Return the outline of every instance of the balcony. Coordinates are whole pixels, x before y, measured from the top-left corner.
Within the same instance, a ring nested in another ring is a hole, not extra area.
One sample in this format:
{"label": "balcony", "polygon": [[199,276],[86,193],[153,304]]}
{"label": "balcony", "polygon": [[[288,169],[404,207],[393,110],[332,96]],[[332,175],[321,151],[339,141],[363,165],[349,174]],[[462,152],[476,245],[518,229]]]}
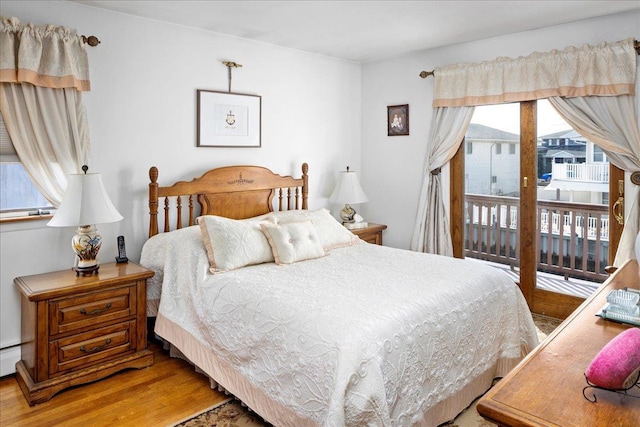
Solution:
{"label": "balcony", "polygon": [[608,192],[609,184],[609,163],[596,163],[592,164],[582,163],[578,163],[572,164],[566,163],[564,164],[553,164],[552,169],[551,180],[548,185],[547,189],[556,189],[572,191],[604,192]]}
{"label": "balcony", "polygon": [[563,164],[553,164],[552,169],[552,175],[553,179],[568,181],[577,181],[595,183],[601,183],[608,184],[609,180],[609,163],[595,163],[591,164],[583,163],[576,163],[572,164],[568,163]]}
{"label": "balcony", "polygon": [[[607,206],[553,201],[538,201],[537,208],[537,270],[573,278],[599,282],[605,281],[607,275],[604,269],[608,264],[609,219]],[[512,266],[518,265],[520,235],[518,224],[519,198],[508,197],[466,194],[465,209],[465,256]]]}

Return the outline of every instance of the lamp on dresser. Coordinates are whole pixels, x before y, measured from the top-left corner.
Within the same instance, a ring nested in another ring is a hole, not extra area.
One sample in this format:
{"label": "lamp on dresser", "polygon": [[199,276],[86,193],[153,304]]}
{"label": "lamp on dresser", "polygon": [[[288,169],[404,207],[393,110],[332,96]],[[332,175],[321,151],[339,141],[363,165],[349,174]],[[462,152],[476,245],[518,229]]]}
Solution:
{"label": "lamp on dresser", "polygon": [[345,171],[341,171],[338,179],[338,183],[330,197],[331,202],[339,204],[345,204],[344,208],[339,212],[344,226],[350,229],[354,229],[367,227],[368,223],[363,220],[350,205],[367,202],[368,198],[364,192],[359,182],[356,172],[351,171],[348,165]]}
{"label": "lamp on dresser", "polygon": [[77,232],[72,239],[72,246],[77,258],[77,264],[74,268],[76,275],[88,276],[98,272],[98,254],[103,239],[97,232],[95,224],[116,222],[123,219],[110,200],[104,187],[100,173],[87,173],[89,166],[82,166],[83,174],[73,174],[69,176],[68,186],[61,204],[53,217],[47,225],[57,227],[78,226]]}

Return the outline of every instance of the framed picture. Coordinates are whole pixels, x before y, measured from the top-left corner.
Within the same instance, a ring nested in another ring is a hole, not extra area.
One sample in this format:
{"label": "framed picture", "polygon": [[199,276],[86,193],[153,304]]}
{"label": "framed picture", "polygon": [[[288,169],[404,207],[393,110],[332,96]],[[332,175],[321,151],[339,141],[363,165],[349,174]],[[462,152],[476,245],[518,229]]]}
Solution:
{"label": "framed picture", "polygon": [[392,136],[409,135],[409,104],[405,104],[401,105],[388,106],[387,109],[388,136]]}
{"label": "framed picture", "polygon": [[197,90],[197,147],[261,147],[261,96],[255,95],[203,90]]}

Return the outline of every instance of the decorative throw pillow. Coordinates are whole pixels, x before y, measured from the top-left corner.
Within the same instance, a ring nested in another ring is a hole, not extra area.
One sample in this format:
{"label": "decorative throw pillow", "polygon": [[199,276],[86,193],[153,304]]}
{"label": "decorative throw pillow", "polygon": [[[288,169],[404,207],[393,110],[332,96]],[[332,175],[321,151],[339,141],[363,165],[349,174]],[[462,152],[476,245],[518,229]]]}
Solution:
{"label": "decorative throw pillow", "polygon": [[630,328],[620,333],[602,348],[586,369],[585,375],[589,383],[606,389],[621,390],[630,388],[638,378],[640,367],[640,328]]}
{"label": "decorative throw pillow", "polygon": [[336,248],[354,245],[359,243],[360,239],[352,233],[336,220],[331,214],[329,210],[324,208],[316,210],[296,210],[273,212],[266,217],[273,218],[279,224],[283,224],[308,220],[312,221],[316,229],[322,247],[326,252]]}
{"label": "decorative throw pillow", "polygon": [[295,222],[284,224],[274,224],[262,223],[261,228],[269,243],[272,249],[276,264],[289,264],[300,261],[322,257],[325,253],[320,243],[319,238],[313,223],[309,220],[302,222]]}
{"label": "decorative throw pillow", "polygon": [[196,218],[200,227],[210,266],[210,271],[215,274],[220,272],[237,269],[246,266],[274,261],[272,250],[265,236],[261,231],[260,224],[269,221],[264,218],[251,218],[243,220],[235,220],[217,216],[209,215]]}

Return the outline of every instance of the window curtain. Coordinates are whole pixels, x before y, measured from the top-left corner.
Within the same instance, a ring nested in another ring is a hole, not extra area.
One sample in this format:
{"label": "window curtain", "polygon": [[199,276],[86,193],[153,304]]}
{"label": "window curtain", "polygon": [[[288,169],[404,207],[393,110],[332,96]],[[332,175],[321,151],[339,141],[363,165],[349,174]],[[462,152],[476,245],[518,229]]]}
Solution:
{"label": "window curtain", "polygon": [[434,109],[432,119],[432,126],[429,138],[428,150],[414,231],[410,248],[416,251],[452,256],[453,252],[451,237],[449,227],[448,212],[442,196],[442,184],[440,174],[441,168],[453,158],[466,132],[474,112],[474,107],[443,107]]}
{"label": "window curtain", "polygon": [[89,131],[80,91],[90,90],[88,59],[81,37],[72,29],[50,25],[36,26],[32,24],[22,25],[17,18],[2,18],[0,24],[0,108],[8,131],[19,159],[35,185],[47,200],[57,207],[61,203],[67,184],[67,175],[81,172],[81,166],[87,163],[89,148]]}
{"label": "window curtain", "polygon": [[[600,146],[613,164],[629,173],[640,170],[640,131],[637,124],[637,115],[635,107],[635,100],[633,96],[623,96],[607,97],[593,96],[576,98],[552,97],[548,100],[569,124],[582,135]],[[640,230],[639,193],[639,187],[635,185],[625,187],[625,205],[632,207],[626,217],[619,247],[613,265],[618,267],[628,259],[636,257],[634,248],[636,236]],[[610,198],[615,199],[618,195],[612,194]]]}
{"label": "window curtain", "polygon": [[536,52],[526,57],[514,58],[498,58],[493,61],[478,63],[461,63],[435,69],[434,102],[433,107],[449,107],[479,105],[486,105],[542,99],[553,96],[572,97],[634,95],[636,80],[636,55],[632,37],[625,40],[613,43],[603,43],[597,46],[584,45],[580,48],[569,47],[561,51],[554,50],[547,53]]}
{"label": "window curtain", "polygon": [[[558,97],[564,100],[590,98],[629,97],[633,105],[636,80],[636,54],[632,37],[612,44],[604,42],[597,46],[569,47],[561,51],[554,50],[546,53],[536,52],[526,57],[512,58],[498,58],[493,61],[478,63],[462,63],[436,68],[434,74],[435,79],[433,107],[437,109],[476,106]],[[448,249],[438,249],[421,243],[423,238],[420,234],[448,235],[450,241],[450,235],[446,221],[448,214],[443,211],[442,220],[436,225],[438,229],[429,230],[429,224],[436,224],[428,218],[433,208],[424,205],[432,202],[425,194],[424,184],[421,193],[411,249],[448,255]],[[639,144],[633,135],[636,131],[625,132],[625,139],[615,138],[611,135],[592,139],[595,143],[613,154],[612,159],[617,159],[616,154],[627,156],[630,168],[637,167],[637,155],[623,147]],[[615,262],[622,263],[633,249],[628,245],[629,237],[638,226],[638,209],[635,205],[629,217],[623,238]],[[626,112],[627,125],[637,127],[637,115],[633,108]],[[441,141],[430,137],[428,153],[436,152]],[[602,112],[590,112],[587,118],[598,124],[596,116]],[[431,171],[431,158],[429,154],[424,168]],[[603,102],[603,108],[609,111],[616,108]],[[637,204],[637,196],[629,200]],[[580,127],[576,125],[576,130],[583,131]],[[462,140],[463,131],[458,143]]]}

